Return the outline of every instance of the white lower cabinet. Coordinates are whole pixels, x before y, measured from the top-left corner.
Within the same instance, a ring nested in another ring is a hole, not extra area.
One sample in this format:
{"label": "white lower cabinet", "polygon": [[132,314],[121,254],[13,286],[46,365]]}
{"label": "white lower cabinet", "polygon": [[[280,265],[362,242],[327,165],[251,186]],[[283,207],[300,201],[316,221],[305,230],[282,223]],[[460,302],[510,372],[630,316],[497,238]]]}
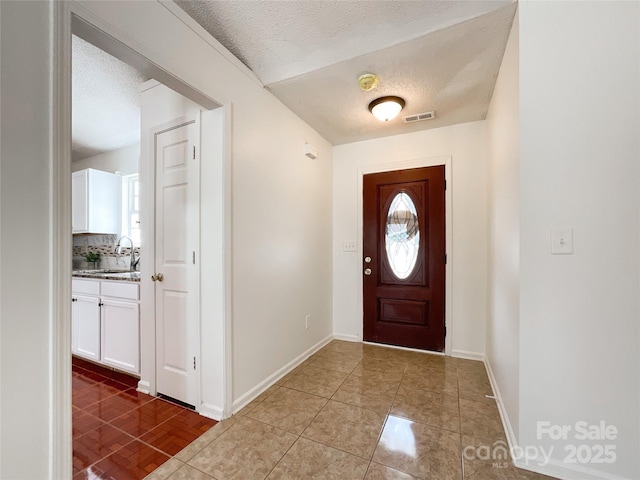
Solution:
{"label": "white lower cabinet", "polygon": [[72,284],[72,352],[77,355],[103,364],[136,374],[140,371],[139,300],[139,287],[138,283],[106,281],[74,278]]}
{"label": "white lower cabinet", "polygon": [[72,307],[72,323],[73,327],[72,344],[72,352],[76,354],[92,360],[100,361],[100,315],[99,298],[90,296],[80,295],[74,295]]}
{"label": "white lower cabinet", "polygon": [[121,301],[103,298],[102,303],[101,356],[101,362],[116,368],[137,373],[139,372],[139,304],[131,301]]}

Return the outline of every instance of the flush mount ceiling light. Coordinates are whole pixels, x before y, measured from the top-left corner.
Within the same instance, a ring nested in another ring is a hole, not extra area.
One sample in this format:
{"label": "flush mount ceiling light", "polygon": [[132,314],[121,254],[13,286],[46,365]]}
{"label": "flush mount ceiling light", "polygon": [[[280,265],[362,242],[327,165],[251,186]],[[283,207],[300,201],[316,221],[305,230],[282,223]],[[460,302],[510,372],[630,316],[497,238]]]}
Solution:
{"label": "flush mount ceiling light", "polygon": [[378,120],[386,122],[396,117],[405,106],[405,100],[396,96],[386,96],[375,99],[371,102],[368,107],[371,112]]}

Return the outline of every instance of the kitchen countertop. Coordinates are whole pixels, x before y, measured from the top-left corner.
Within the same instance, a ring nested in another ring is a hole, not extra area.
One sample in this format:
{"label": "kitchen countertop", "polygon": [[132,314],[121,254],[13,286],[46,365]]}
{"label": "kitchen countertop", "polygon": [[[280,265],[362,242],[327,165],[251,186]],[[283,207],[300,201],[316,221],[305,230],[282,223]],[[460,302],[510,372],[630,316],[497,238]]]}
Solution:
{"label": "kitchen countertop", "polygon": [[89,278],[104,280],[110,280],[134,282],[140,282],[140,272],[136,271],[134,272],[119,270],[76,270],[72,272],[72,277]]}

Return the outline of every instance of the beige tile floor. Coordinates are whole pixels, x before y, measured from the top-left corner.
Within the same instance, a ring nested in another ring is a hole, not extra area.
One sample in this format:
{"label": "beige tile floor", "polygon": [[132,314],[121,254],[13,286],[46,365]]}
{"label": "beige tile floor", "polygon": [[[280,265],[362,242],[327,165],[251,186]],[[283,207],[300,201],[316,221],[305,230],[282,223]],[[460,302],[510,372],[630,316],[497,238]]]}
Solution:
{"label": "beige tile floor", "polygon": [[274,479],[457,480],[539,480],[551,478],[514,468],[509,461],[462,460],[463,449],[468,446],[507,445],[495,400],[485,396],[493,395],[484,365],[479,362],[349,342],[332,341],[233,417],[218,424],[150,475],[147,479],[233,480]]}

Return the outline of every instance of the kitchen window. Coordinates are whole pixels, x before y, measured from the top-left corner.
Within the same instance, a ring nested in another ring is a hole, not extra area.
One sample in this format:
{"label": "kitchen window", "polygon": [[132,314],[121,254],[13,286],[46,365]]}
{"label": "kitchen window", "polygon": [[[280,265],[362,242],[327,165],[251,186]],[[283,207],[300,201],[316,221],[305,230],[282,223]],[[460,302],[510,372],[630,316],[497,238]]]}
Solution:
{"label": "kitchen window", "polygon": [[128,175],[123,177],[123,189],[122,187],[123,196],[122,203],[123,207],[122,224],[123,235],[127,235],[132,239],[135,246],[140,246],[141,238],[140,221],[139,210],[140,202],[139,181],[138,174]]}

